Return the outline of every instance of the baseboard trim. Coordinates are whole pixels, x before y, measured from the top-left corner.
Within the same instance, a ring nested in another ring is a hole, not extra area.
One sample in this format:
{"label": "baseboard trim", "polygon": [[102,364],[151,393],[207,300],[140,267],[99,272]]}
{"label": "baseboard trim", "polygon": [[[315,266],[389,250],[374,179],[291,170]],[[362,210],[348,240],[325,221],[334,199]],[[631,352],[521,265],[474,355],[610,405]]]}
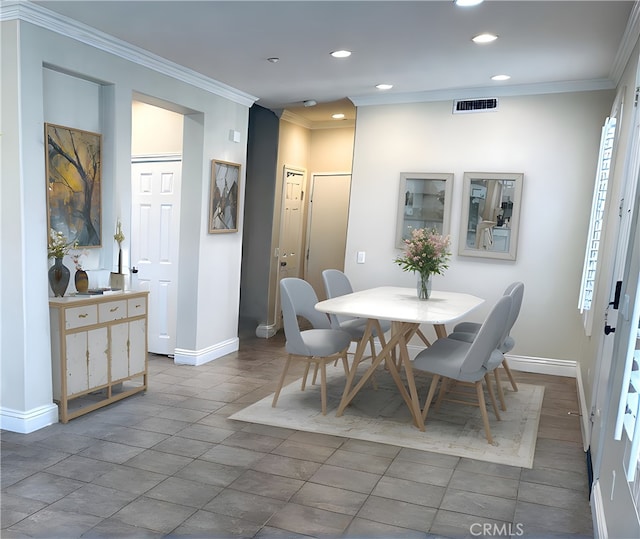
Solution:
{"label": "baseboard trim", "polygon": [[596,480],[593,485],[592,490],[591,503],[594,537],[598,539],[607,539],[608,535],[604,507],[600,485],[598,480]]}
{"label": "baseboard trim", "polygon": [[201,350],[192,350],[176,348],[174,352],[174,363],[181,365],[199,366],[239,350],[239,338],[236,337]]}
{"label": "baseboard trim", "polygon": [[505,357],[508,361],[510,367],[515,370],[526,372],[541,374],[545,374],[575,378],[577,377],[577,362],[573,360],[565,360],[549,358],[543,358],[524,356],[511,355],[507,354]]}
{"label": "baseboard trim", "polygon": [[55,423],[59,423],[58,407],[54,402],[49,405],[38,407],[28,411],[21,411],[5,408],[0,408],[0,428],[7,431],[24,434],[28,434]]}
{"label": "baseboard trim", "polygon": [[582,378],[580,364],[576,363],[576,379],[578,398],[580,409],[581,427],[581,431],[583,439],[583,448],[586,453],[589,449],[589,442],[591,434],[590,414],[586,402],[583,380]]}

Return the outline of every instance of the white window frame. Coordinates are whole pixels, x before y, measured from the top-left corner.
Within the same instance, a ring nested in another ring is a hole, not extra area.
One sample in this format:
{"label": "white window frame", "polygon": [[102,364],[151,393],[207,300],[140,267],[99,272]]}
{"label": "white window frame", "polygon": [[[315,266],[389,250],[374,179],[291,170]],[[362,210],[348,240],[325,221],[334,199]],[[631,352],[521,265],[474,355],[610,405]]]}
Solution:
{"label": "white window frame", "polygon": [[595,296],[598,270],[598,262],[602,230],[604,222],[606,200],[609,182],[615,139],[617,121],[615,117],[608,117],[602,129],[601,138],[593,196],[591,214],[588,232],[578,306],[579,311],[582,315],[586,334],[590,336],[592,332],[593,318],[592,302]]}

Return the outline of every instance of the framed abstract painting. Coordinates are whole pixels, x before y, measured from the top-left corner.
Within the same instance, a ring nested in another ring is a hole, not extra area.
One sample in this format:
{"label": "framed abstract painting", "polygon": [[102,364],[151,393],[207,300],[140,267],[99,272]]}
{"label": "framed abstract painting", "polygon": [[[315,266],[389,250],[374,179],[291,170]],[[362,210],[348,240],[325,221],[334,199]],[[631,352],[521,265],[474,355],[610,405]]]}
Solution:
{"label": "framed abstract painting", "polygon": [[45,130],[48,221],[50,229],[63,233],[69,243],[76,243],[77,247],[101,247],[101,135],[83,130],[46,123]]}
{"label": "framed abstract painting", "polygon": [[212,162],[210,197],[209,228],[209,233],[229,233],[238,231],[238,204],[239,196],[240,164],[232,163],[224,161],[214,160]]}

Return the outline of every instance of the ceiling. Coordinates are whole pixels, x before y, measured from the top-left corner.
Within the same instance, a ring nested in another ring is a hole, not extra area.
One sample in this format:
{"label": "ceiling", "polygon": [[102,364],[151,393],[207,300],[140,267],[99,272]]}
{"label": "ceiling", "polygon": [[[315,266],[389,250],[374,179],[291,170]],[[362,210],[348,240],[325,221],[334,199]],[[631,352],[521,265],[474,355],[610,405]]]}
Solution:
{"label": "ceiling", "polygon": [[[158,1],[42,0],[33,3],[73,19],[255,97],[258,104],[274,110],[285,109],[313,122],[330,120],[331,112],[344,112],[349,120],[355,118],[355,105],[416,100],[421,97],[479,97],[507,92],[517,93],[536,85],[577,90],[613,87],[621,74],[620,49],[632,11],[634,1],[563,1],[487,0],[477,7],[456,7],[452,0],[400,1]],[[470,38],[486,31],[500,36],[493,44],[475,45]],[[354,53],[347,59],[334,59],[329,52],[346,48]],[[512,76],[508,81],[494,82],[489,78],[499,73]],[[374,88],[377,83],[392,83],[394,88],[383,92]],[[316,107],[304,107],[306,99],[318,102]]]}

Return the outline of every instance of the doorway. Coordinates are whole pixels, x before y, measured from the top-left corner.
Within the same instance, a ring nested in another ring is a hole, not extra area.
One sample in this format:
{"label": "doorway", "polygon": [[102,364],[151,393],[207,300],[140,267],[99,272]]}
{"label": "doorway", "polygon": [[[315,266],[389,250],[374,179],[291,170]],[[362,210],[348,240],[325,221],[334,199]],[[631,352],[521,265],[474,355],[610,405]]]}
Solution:
{"label": "doorway", "polygon": [[351,177],[351,173],[317,173],[312,176],[309,201],[309,208],[308,229],[306,247],[305,279],[311,284],[320,300],[326,299],[322,277],[322,271],[326,269],[333,269],[344,270]]}
{"label": "doorway", "polygon": [[179,156],[174,158],[134,159],[132,163],[132,215],[131,230],[132,234],[131,251],[132,271],[137,270],[137,289],[149,291],[148,336],[148,350],[155,354],[172,355],[176,346],[178,259],[182,160]]}
{"label": "doorway", "polygon": [[179,246],[183,128],[184,118],[182,114],[135,100],[132,105],[132,157],[131,180],[131,242],[130,265],[138,271],[132,274],[134,287],[149,291],[148,334],[148,350],[153,353],[172,356],[176,347],[177,313],[178,252]]}

